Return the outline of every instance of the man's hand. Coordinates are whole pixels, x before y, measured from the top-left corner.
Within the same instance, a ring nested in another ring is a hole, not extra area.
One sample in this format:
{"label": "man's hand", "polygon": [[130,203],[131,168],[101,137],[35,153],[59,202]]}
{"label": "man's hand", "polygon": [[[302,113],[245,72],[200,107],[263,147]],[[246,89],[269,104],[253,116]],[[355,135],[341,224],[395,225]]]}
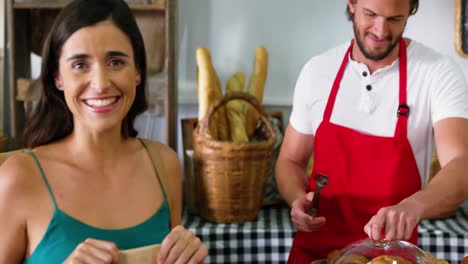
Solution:
{"label": "man's hand", "polygon": [[312,202],[314,194],[313,192],[309,192],[304,196],[297,199],[292,202],[291,207],[291,214],[290,212],[292,222],[294,227],[299,231],[309,232],[318,230],[327,220],[323,217],[313,217],[305,212],[312,208]]}
{"label": "man's hand", "polygon": [[384,238],[389,241],[396,240],[410,240],[414,230],[421,219],[422,212],[415,206],[412,206],[404,201],[399,204],[392,206],[381,208],[370,220],[364,227],[364,232],[368,235],[370,239],[377,240],[382,239],[382,233],[384,234]]}

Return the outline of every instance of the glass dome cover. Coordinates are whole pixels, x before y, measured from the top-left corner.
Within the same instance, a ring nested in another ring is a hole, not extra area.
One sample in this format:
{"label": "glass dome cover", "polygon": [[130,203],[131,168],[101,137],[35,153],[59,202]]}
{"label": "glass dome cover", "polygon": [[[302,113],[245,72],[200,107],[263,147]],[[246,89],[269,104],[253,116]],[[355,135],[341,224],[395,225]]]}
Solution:
{"label": "glass dome cover", "polygon": [[414,264],[418,263],[427,264],[434,264],[430,257],[422,250],[420,248],[409,242],[400,240],[392,241],[381,240],[377,241],[368,239],[364,239],[352,243],[339,251],[331,260],[331,264],[379,264]]}

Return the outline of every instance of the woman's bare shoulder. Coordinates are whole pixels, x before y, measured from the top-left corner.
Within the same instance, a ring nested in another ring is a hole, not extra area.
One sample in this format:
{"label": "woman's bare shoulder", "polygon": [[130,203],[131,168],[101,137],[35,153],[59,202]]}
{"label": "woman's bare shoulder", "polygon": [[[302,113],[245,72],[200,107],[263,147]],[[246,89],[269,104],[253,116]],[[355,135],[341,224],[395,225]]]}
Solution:
{"label": "woman's bare shoulder", "polygon": [[18,198],[28,194],[36,185],[36,180],[34,176],[39,172],[39,170],[33,159],[31,155],[23,152],[19,152],[14,154],[9,157],[1,164],[0,169],[0,195],[3,196],[8,194],[10,195],[14,195]]}
{"label": "woman's bare shoulder", "polygon": [[164,167],[165,174],[171,185],[178,188],[180,187],[182,175],[181,174],[181,165],[179,157],[178,158],[177,152],[168,146],[160,142],[156,141],[150,141],[151,146],[154,151],[158,152],[159,155]]}
{"label": "woman's bare shoulder", "polygon": [[0,263],[19,263],[25,252],[27,243],[25,237],[27,218],[27,213],[33,209],[27,204],[32,204],[30,199],[29,184],[27,180],[27,169],[24,163],[29,163],[27,154],[22,153],[9,156],[0,167],[0,234]]}
{"label": "woman's bare shoulder", "polygon": [[6,230],[0,229],[4,234],[5,232],[13,237],[24,231],[28,216],[33,211],[37,210],[34,206],[41,191],[38,177],[39,171],[33,159],[29,154],[23,153],[19,153],[11,156],[0,166],[0,225],[7,226],[12,230]]}
{"label": "woman's bare shoulder", "polygon": [[171,216],[171,226],[173,227],[181,223],[182,193],[182,181],[181,168],[180,161],[178,157],[177,152],[168,146],[160,142],[154,141],[145,141],[151,144],[151,148],[158,153],[162,162],[164,166],[164,173],[159,176],[165,178],[162,178],[162,182],[166,182],[165,190],[168,195],[169,202],[170,206]]}
{"label": "woman's bare shoulder", "polygon": [[158,152],[161,158],[165,164],[168,164],[179,163],[179,159],[176,151],[175,151],[167,145],[162,143],[158,141],[148,140],[146,140],[146,142],[150,142],[151,145],[154,150]]}

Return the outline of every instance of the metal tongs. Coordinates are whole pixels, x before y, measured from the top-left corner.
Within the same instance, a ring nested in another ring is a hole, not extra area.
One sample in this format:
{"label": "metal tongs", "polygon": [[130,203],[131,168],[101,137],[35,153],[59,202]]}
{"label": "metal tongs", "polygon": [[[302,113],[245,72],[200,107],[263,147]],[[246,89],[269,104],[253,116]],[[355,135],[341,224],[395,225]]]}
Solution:
{"label": "metal tongs", "polygon": [[317,210],[322,188],[328,184],[329,180],[328,176],[318,173],[314,175],[314,181],[316,182],[316,186],[312,203],[312,207],[307,213],[312,216],[317,216],[318,210]]}

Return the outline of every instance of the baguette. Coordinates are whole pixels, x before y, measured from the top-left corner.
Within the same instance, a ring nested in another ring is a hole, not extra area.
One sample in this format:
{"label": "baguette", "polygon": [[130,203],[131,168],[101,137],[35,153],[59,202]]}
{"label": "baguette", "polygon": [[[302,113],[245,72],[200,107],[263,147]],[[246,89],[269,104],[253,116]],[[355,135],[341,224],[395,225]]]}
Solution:
{"label": "baguette", "polygon": [[[245,128],[245,118],[244,114],[242,110],[243,106],[243,102],[240,100],[231,100],[226,104],[226,108],[229,125],[231,138],[231,141],[237,143],[245,143],[249,141]],[[232,76],[231,76],[227,82],[226,87],[226,94],[229,94],[233,92],[243,92],[244,88],[245,78],[244,72],[237,72]]]}
{"label": "baguette", "polygon": [[227,112],[228,116],[230,131],[231,137],[231,141],[237,143],[245,143],[249,142],[249,139],[246,132],[245,127],[245,119],[244,119],[242,114],[237,112],[228,110]]}
{"label": "baguette", "polygon": [[[255,61],[254,59],[253,68],[249,81],[248,88],[248,92],[256,98],[261,105],[262,102],[265,84],[267,76],[268,66],[268,54],[266,48],[262,46],[258,46],[256,50]],[[246,121],[246,130],[250,140],[252,138],[256,128],[259,117],[259,113],[255,109],[253,106],[246,104],[244,108],[245,117]]]}
{"label": "baguette", "polygon": [[[198,82],[198,89],[199,111],[198,117],[199,121],[203,120],[215,101],[221,98],[222,94],[220,80],[212,64],[211,56],[209,50],[205,48],[198,48],[196,51],[196,56],[198,72],[197,74]],[[225,106],[221,106],[211,117],[209,131],[212,138],[225,141],[230,139],[225,110]]]}
{"label": "baguette", "polygon": [[[245,78],[245,73],[240,71],[232,75],[228,80],[226,84],[226,94],[229,94],[233,92],[243,92],[244,90]],[[229,109],[233,110],[239,113],[241,113],[243,108],[243,102],[240,100],[233,100],[227,103],[228,110]]]}

